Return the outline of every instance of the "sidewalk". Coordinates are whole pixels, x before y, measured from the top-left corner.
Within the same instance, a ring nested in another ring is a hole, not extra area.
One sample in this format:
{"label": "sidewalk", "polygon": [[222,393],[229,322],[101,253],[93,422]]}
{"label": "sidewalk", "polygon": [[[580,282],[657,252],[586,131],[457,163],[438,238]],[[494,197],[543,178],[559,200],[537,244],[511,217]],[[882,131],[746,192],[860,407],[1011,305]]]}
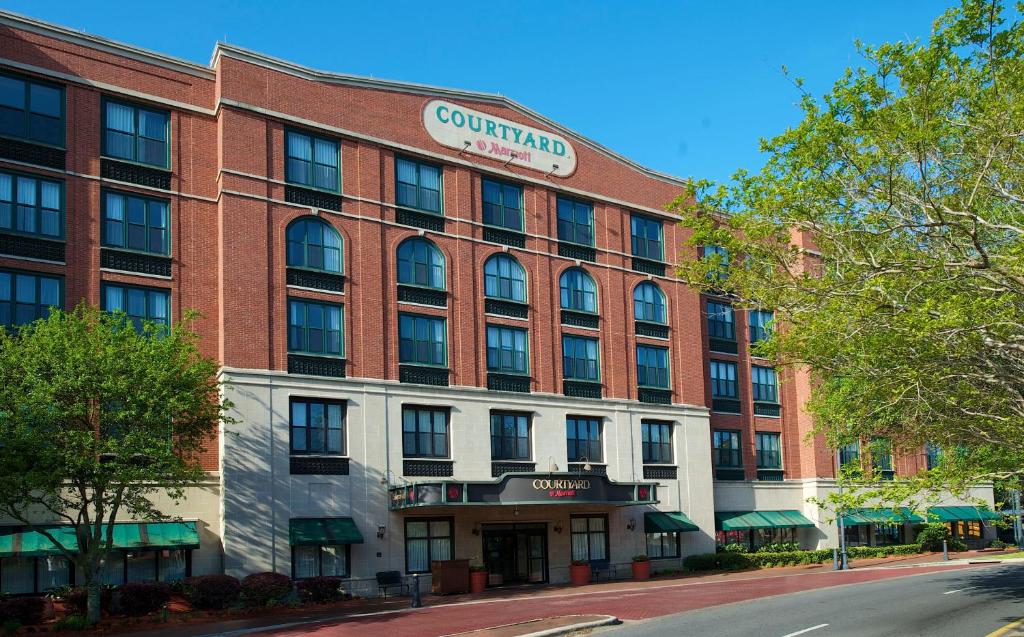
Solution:
{"label": "sidewalk", "polygon": [[[187,637],[264,632],[278,634],[364,635],[373,630],[386,630],[389,637],[453,634],[533,620],[584,614],[613,615],[623,619],[638,619],[720,604],[821,587],[906,576],[943,569],[971,567],[967,562],[991,555],[974,551],[956,554],[956,560],[942,563],[940,554],[857,560],[850,572],[832,572],[831,563],[725,573],[665,576],[642,582],[626,580],[597,583],[581,587],[557,585],[494,589],[479,595],[423,596],[423,608],[411,610],[409,597],[353,600],[318,609],[282,609],[272,614],[234,619],[213,623],[155,626],[134,635],[156,637]],[[531,633],[525,629],[521,632],[503,631],[504,635]]]}

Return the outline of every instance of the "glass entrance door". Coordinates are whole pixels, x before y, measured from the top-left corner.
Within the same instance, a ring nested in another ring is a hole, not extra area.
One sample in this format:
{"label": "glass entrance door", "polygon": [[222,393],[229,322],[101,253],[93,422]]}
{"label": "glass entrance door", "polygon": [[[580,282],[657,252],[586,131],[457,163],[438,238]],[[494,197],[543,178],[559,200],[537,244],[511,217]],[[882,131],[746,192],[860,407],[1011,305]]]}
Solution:
{"label": "glass entrance door", "polygon": [[541,583],[547,581],[547,536],[546,523],[537,524],[517,524],[483,525],[482,536],[484,563],[491,575],[500,575],[501,584],[524,583]]}

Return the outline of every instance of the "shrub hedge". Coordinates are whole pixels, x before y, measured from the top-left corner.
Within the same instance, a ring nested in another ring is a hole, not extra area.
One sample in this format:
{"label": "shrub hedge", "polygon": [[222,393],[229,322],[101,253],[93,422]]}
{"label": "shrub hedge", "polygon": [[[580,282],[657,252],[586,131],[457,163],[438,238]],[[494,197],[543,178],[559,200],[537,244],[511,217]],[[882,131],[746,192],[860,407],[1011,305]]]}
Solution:
{"label": "shrub hedge", "polygon": [[41,597],[13,597],[6,599],[0,600],[0,624],[16,623],[25,626],[42,623],[47,602]]}
{"label": "shrub hedge", "polygon": [[250,575],[241,580],[241,602],[248,607],[258,607],[273,606],[284,602],[292,592],[292,579],[286,575],[272,572],[265,572]]}
{"label": "shrub hedge", "polygon": [[130,582],[119,587],[116,592],[119,610],[127,615],[134,616],[145,615],[160,609],[170,600],[171,588],[168,584],[161,582]]}
{"label": "shrub hedge", "polygon": [[181,591],[194,608],[214,610],[222,609],[235,604],[239,598],[241,587],[239,580],[231,576],[218,574],[191,577],[182,582]]}
{"label": "shrub hedge", "polygon": [[[88,592],[86,587],[82,586],[70,587],[61,590],[58,594],[65,602],[76,614],[84,616],[87,614],[87,600]],[[102,586],[101,591],[100,600],[101,612],[106,613],[110,613],[113,594],[113,588],[108,586]]]}
{"label": "shrub hedge", "polygon": [[[746,568],[768,568],[768,567],[826,563],[833,559],[833,549],[745,553],[729,551],[688,556],[683,561],[684,569],[691,571],[726,570],[738,570]],[[909,555],[918,553],[922,550],[918,544],[871,547],[850,547],[847,552],[850,558],[867,558],[894,555]]]}
{"label": "shrub hedge", "polygon": [[301,580],[295,584],[301,601],[306,602],[321,603],[340,599],[343,595],[341,588],[342,579],[335,577],[315,577]]}

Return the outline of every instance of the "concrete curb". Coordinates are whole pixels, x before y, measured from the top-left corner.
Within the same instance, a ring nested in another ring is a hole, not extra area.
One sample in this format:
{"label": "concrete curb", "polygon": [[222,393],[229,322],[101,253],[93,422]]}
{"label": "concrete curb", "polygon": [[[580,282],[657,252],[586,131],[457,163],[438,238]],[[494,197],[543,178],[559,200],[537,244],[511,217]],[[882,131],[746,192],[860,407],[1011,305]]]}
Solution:
{"label": "concrete curb", "polygon": [[[517,635],[516,637],[553,637],[591,628],[609,625],[615,625],[623,623],[617,617],[609,615],[599,615],[600,619],[561,626]],[[467,631],[443,636],[444,637],[456,637],[460,635],[486,635],[488,631],[511,628],[517,626],[524,626],[549,619],[556,619],[560,617],[573,617],[573,615],[542,618]]]}

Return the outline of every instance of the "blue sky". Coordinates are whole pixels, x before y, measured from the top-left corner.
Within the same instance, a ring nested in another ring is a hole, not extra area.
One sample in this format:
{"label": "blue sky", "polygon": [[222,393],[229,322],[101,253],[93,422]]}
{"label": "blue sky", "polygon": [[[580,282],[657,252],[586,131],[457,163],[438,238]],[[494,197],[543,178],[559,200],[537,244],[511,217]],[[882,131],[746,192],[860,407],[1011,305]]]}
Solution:
{"label": "blue sky", "polygon": [[807,81],[808,90],[820,95],[845,68],[860,62],[853,45],[855,37],[869,43],[928,36],[932,22],[952,1],[910,0],[760,0],[660,2],[506,1],[416,2],[276,2],[267,0],[143,2],[139,3],[51,0],[4,0],[6,9],[198,62],[208,63],[215,40],[222,40],[323,70],[501,93],[647,166],[678,176],[725,180],[738,168],[758,169],[763,161],[757,143],[798,121],[797,91],[780,70],[782,64]]}

